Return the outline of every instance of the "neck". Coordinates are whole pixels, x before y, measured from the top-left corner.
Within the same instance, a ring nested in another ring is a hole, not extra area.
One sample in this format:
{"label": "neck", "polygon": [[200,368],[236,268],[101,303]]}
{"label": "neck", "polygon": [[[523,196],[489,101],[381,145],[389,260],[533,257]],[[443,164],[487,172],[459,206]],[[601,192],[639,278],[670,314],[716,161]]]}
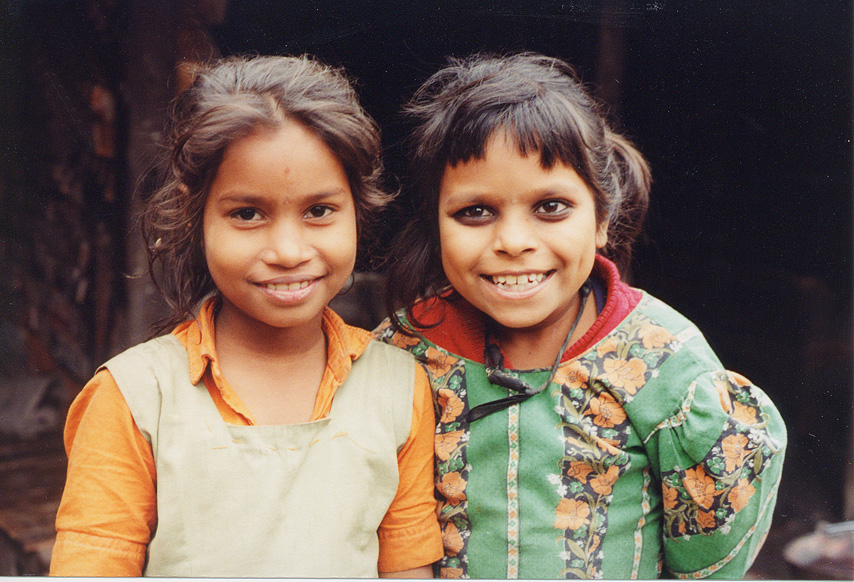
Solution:
{"label": "neck", "polygon": [[289,424],[308,421],[312,418],[319,388],[322,383],[327,361],[326,338],[322,328],[322,314],[298,325],[280,328],[267,325],[246,315],[232,306],[225,304],[216,317],[214,341],[220,368],[225,379],[249,411],[253,424]]}
{"label": "neck", "polygon": [[224,305],[215,316],[215,343],[218,355],[231,354],[238,354],[246,358],[263,360],[276,357],[279,361],[297,359],[318,351],[325,353],[326,339],[322,329],[322,313],[312,320],[298,326],[279,328],[266,325],[248,317],[234,309]]}
{"label": "neck", "polygon": [[[518,369],[550,368],[554,364],[578,314],[576,310],[571,317],[565,318],[559,322],[539,328],[531,328],[522,330],[502,327],[497,334],[503,352],[507,359],[506,366]],[[594,323],[597,317],[595,301],[591,296],[583,306],[583,310],[567,344],[567,348],[580,339]]]}

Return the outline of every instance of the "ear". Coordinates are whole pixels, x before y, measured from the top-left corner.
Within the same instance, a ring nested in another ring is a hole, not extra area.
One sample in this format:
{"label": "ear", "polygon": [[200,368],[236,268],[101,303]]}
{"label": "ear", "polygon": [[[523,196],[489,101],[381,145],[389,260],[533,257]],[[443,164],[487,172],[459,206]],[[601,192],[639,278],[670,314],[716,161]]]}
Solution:
{"label": "ear", "polygon": [[608,241],[608,220],[602,220],[597,227],[595,236],[595,240],[596,248],[599,249],[605,247]]}

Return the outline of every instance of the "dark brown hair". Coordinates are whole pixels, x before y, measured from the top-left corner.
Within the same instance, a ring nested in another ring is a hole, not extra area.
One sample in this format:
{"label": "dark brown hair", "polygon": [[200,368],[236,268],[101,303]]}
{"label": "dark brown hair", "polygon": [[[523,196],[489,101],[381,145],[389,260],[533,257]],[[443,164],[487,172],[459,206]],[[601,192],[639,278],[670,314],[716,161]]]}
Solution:
{"label": "dark brown hair", "polygon": [[146,241],[151,275],[170,307],[171,314],[154,325],[154,332],[161,332],[193,316],[193,309],[205,296],[216,290],[206,264],[202,248],[203,214],[209,189],[229,145],[259,129],[276,129],[288,120],[296,120],[315,133],[332,151],[345,170],[354,200],[358,232],[362,234],[377,213],[391,198],[380,186],[382,171],[380,136],[377,125],[359,104],[354,90],[343,71],[324,65],[309,57],[232,57],[214,62],[202,68],[191,87],[177,97],[170,107],[161,172],[161,185],[147,201],[141,220],[143,235]]}
{"label": "dark brown hair", "polygon": [[625,272],[631,261],[631,247],[641,229],[647,210],[651,177],[647,162],[628,140],[611,129],[600,106],[584,88],[571,66],[561,60],[529,52],[507,56],[474,55],[465,59],[449,59],[449,65],[431,76],[415,93],[403,111],[413,125],[408,143],[409,176],[414,202],[413,217],[394,241],[388,263],[387,302],[396,328],[403,329],[394,311],[402,307],[410,307],[417,299],[433,296],[449,285],[441,264],[438,228],[438,200],[440,183],[447,166],[482,158],[490,138],[499,130],[514,140],[523,156],[536,151],[544,168],[549,169],[559,162],[573,168],[589,187],[595,200],[597,222],[608,224],[608,244],[599,251]]}

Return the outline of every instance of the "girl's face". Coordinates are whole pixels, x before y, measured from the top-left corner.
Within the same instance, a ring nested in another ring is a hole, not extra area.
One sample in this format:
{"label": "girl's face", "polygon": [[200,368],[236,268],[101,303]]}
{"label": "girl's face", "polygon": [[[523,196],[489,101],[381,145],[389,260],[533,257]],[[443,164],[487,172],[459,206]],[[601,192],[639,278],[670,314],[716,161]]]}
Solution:
{"label": "girl's face", "polygon": [[499,132],[490,139],[483,158],[447,167],[440,185],[439,202],[439,228],[442,264],[449,282],[463,297],[509,332],[545,331],[554,330],[566,336],[578,309],[578,291],[591,272],[596,251],[607,243],[607,224],[597,224],[594,199],[590,189],[572,168],[559,163],[547,170],[541,167],[539,155],[523,156],[516,145]]}
{"label": "girl's face", "polygon": [[319,329],[323,307],[340,291],[354,267],[357,242],[354,202],[344,168],[324,142],[297,121],[286,121],[282,127],[257,132],[235,142],[227,149],[209,192],[203,216],[204,250],[208,269],[224,301],[218,317],[240,322],[250,331],[289,328]]}

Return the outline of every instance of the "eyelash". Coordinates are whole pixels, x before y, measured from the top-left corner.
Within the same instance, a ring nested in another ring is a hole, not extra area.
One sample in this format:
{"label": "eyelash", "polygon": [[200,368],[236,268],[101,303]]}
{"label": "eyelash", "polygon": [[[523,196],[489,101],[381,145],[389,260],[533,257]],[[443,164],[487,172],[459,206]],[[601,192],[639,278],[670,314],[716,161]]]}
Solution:
{"label": "eyelash", "polygon": [[[310,208],[306,211],[305,216],[311,219],[320,219],[328,217],[331,213],[335,211],[334,207],[324,204],[320,204],[314,206]],[[322,210],[321,214],[318,216],[313,215],[313,212],[317,210]]]}
{"label": "eyelash", "polygon": [[[304,217],[316,220],[326,218],[335,210],[331,205],[320,204],[311,207],[305,212]],[[258,219],[261,214],[257,209],[248,207],[235,210],[231,213],[231,217],[244,222],[251,222]],[[315,214],[318,210],[320,212]]]}
{"label": "eyelash", "polygon": [[548,205],[558,205],[562,208],[551,212],[547,211],[541,212],[551,218],[555,218],[562,217],[568,213],[572,208],[572,204],[564,200],[546,200],[536,206],[535,211],[544,210],[544,207]]}
{"label": "eyelash", "polygon": [[474,220],[476,221],[485,219],[495,214],[492,210],[485,206],[481,205],[475,205],[466,207],[456,212],[453,216],[459,220]]}
{"label": "eyelash", "polygon": [[[573,208],[573,204],[566,200],[546,200],[534,206],[534,213],[544,220],[559,220],[564,218],[569,212]],[[496,215],[495,211],[488,207],[483,205],[473,205],[464,208],[458,211],[453,215],[455,219],[461,222],[478,223],[487,221]],[[546,210],[546,207],[551,205],[559,207],[551,211]]]}
{"label": "eyelash", "polygon": [[[257,209],[253,208],[241,208],[231,213],[231,216],[236,219],[247,222],[249,222],[256,218],[260,214]],[[250,217],[245,216],[247,213],[251,213]]]}

